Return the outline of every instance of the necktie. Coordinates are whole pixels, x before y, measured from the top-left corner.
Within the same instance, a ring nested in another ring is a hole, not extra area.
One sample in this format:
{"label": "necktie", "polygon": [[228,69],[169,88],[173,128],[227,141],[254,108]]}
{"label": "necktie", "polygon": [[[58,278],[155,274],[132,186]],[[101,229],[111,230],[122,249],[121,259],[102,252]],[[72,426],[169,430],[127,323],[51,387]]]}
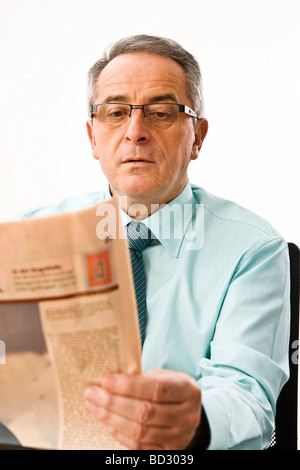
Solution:
{"label": "necktie", "polygon": [[146,317],[146,282],[144,268],[142,251],[151,243],[151,232],[145,224],[135,221],[133,221],[128,224],[127,229],[128,241],[130,252],[131,262],[134,282],[136,299],[138,311],[138,315],[140,331],[141,342],[143,346]]}

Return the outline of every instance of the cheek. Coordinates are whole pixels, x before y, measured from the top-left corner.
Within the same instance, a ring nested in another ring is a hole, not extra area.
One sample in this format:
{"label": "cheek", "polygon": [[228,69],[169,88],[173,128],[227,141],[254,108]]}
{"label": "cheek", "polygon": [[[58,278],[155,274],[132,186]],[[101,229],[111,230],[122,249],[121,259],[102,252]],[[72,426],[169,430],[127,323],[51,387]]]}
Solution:
{"label": "cheek", "polygon": [[114,170],[113,159],[107,154],[103,152],[101,152],[98,159],[100,164],[100,166],[107,179],[109,179],[113,176],[115,172]]}
{"label": "cheek", "polygon": [[99,160],[101,167],[107,167],[111,166],[111,165],[114,160],[114,156],[117,150],[118,145],[112,137],[110,137],[103,133],[98,133],[96,137],[96,149],[97,159]]}
{"label": "cheek", "polygon": [[191,158],[192,152],[193,144],[191,140],[187,135],[183,135],[181,139],[174,139],[173,144],[169,148],[169,162],[172,167],[176,167],[177,171],[181,166],[183,171],[186,167],[189,163]]}
{"label": "cheek", "polygon": [[184,159],[184,157],[190,158],[195,136],[194,137],[194,132],[192,127],[185,124],[184,122],[174,134],[172,139],[170,137],[169,142],[171,143],[173,150],[177,153],[179,158]]}
{"label": "cheek", "polygon": [[102,142],[101,140],[101,145],[99,144],[100,140],[97,143],[96,148],[94,154],[94,158],[96,158],[99,162],[101,168],[103,172],[106,176],[110,175],[112,171],[111,164],[113,160],[111,156],[111,151],[109,145],[102,145],[103,140]]}

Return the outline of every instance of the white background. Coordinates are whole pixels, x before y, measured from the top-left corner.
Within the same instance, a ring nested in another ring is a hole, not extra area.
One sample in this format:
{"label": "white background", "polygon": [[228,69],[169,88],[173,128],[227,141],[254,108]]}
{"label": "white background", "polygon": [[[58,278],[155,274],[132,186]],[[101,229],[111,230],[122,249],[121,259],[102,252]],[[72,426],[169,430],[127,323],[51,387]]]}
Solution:
{"label": "white background", "polygon": [[20,211],[35,206],[56,202],[67,195],[103,189],[106,184],[98,163],[92,158],[85,128],[87,116],[86,93],[86,80],[88,69],[101,55],[107,45],[122,37],[139,33],[160,35],[174,38],[199,59],[203,75],[206,113],[210,128],[199,158],[190,165],[190,180],[212,192],[235,201],[253,210],[271,222],[287,240],[300,244],[299,190],[300,68],[300,0],[0,0],[0,196],[0,221],[8,220]]}
{"label": "white background", "polygon": [[98,163],[92,157],[85,127],[87,116],[86,93],[86,79],[88,70],[111,42],[128,35],[142,33],[161,35],[174,38],[198,58],[203,73],[206,114],[210,127],[199,158],[190,165],[190,180],[212,192],[235,201],[253,210],[271,222],[288,241],[293,241],[300,245],[299,186],[300,64],[300,0],[48,0],[0,0],[1,85],[0,90],[0,221],[7,220],[20,211],[30,207],[59,201],[62,197],[72,194],[103,189],[105,181]]}

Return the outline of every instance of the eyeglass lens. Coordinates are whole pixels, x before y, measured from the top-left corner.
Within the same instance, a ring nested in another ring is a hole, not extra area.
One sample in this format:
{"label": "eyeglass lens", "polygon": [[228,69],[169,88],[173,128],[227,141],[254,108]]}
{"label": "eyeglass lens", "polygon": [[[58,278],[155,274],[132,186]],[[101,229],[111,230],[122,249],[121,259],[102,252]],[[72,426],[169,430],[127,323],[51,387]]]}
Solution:
{"label": "eyeglass lens", "polygon": [[[178,119],[179,113],[178,105],[174,104],[148,104],[140,107],[144,109],[144,117],[153,124],[158,125],[166,125],[175,123]],[[115,125],[120,125],[127,121],[131,115],[131,113],[135,108],[132,109],[130,105],[124,104],[117,104],[111,103],[109,104],[99,104],[97,107],[97,117],[100,122]]]}

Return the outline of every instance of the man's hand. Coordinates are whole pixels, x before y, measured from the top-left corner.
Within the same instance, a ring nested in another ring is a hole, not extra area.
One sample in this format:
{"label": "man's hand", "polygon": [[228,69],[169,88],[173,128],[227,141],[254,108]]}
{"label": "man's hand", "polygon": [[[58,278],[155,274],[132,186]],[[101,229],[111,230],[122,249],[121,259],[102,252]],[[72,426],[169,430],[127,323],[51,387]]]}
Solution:
{"label": "man's hand", "polygon": [[114,374],[106,376],[102,382],[102,386],[90,386],[85,393],[85,408],[98,418],[111,435],[127,448],[136,450],[145,449],[184,450],[192,440],[199,425],[201,413],[201,392],[195,380],[187,374],[164,370],[154,369],[143,375]]}

